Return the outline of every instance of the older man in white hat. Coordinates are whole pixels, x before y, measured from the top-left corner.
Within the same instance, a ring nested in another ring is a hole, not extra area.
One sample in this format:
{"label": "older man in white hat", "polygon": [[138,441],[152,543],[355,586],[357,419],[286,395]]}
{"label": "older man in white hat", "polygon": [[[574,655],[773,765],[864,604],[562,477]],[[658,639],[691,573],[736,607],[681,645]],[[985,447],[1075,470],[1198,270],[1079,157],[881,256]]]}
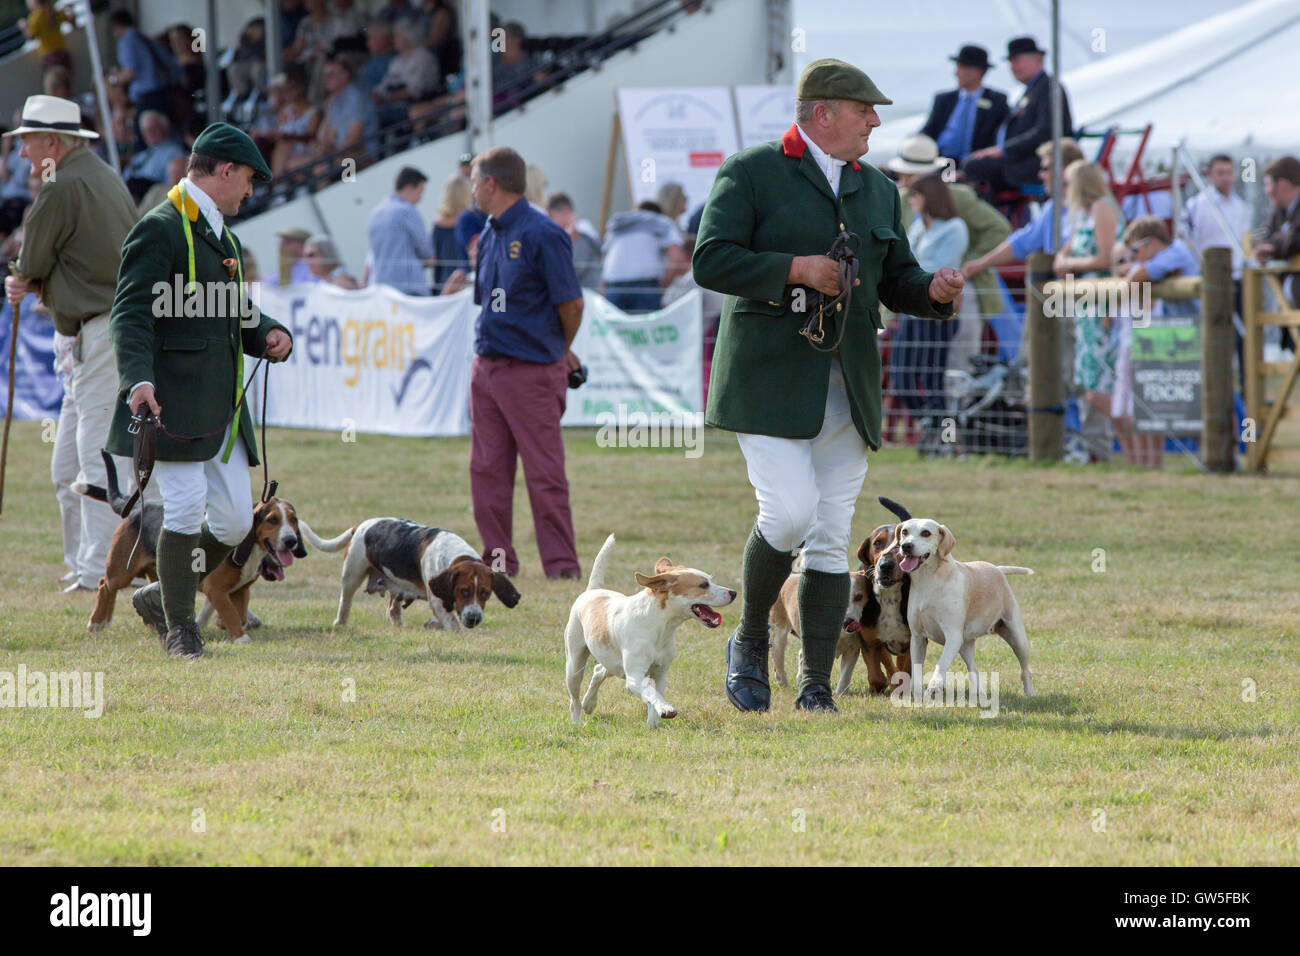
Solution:
{"label": "older man in white hat", "polygon": [[[72,370],[67,385],[72,401],[68,413],[61,417],[60,427],[75,424],[81,483],[105,486],[105,468],[101,457],[119,387],[117,366],[107,318],[112,306],[123,241],[136,220],[136,207],[123,181],[85,145],[99,135],[81,128],[80,106],[69,100],[36,94],[25,101],[20,127],[3,135],[21,137],[21,152],[41,181],[41,189],[27,216],[21,252],[5,283],[6,298],[16,309],[29,292],[40,296],[53,317],[56,331],[72,338]],[[107,504],[84,497],[82,504],[76,576],[64,592],[94,591],[104,571],[111,536],[119,520]],[[129,474],[130,461],[118,459],[118,474]]]}

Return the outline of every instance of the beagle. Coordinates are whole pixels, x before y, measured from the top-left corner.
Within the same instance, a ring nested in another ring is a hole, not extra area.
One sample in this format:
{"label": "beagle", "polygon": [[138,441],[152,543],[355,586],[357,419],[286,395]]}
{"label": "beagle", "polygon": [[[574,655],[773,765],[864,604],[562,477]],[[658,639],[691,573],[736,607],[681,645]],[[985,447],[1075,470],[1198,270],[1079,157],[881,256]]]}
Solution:
{"label": "beagle", "polygon": [[370,518],[330,540],[321,540],[305,521],[300,524],[305,538],[318,550],[333,553],[347,548],[343,566],[340,599],[334,627],[346,625],[355,592],[365,582],[367,593],[388,594],[388,620],[399,627],[402,622],[402,610],[416,600],[427,599],[434,616],[424,626],[452,631],[475,627],[483,620],[483,607],[494,593],[508,609],[516,606],[522,597],[504,573],[491,570],[465,540],[450,531],[396,518]]}
{"label": "beagle", "polygon": [[[255,506],[253,527],[245,539],[229,557],[203,579],[200,586],[206,598],[205,604],[197,618],[199,628],[206,626],[215,611],[220,625],[233,643],[247,643],[251,640],[245,629],[249,617],[248,606],[251,586],[260,577],[270,581],[284,581],[286,568],[293,564],[295,558],[305,558],[307,553],[303,545],[300,523],[293,505],[285,499],[274,498]],[[261,548],[262,558],[256,565],[250,558]]]}
{"label": "beagle", "polygon": [[[590,715],[595,709],[599,687],[608,676],[623,677],[628,691],[647,704],[647,726],[656,727],[660,720],[677,717],[677,710],[664,699],[668,672],[676,653],[674,631],[692,615],[711,629],[719,627],[722,617],[713,607],[727,606],[735,600],[737,591],[715,585],[706,572],[675,564],[665,556],[656,562],[653,576],[636,572],[635,579],[643,589],[630,596],[603,587],[605,572],[616,539],[611,533],[594,561],[587,589],[574,601],[565,630],[566,679],[571,720],[581,726],[584,712]],[[586,692],[579,704],[579,693],[589,655],[597,660]]]}
{"label": "beagle", "polygon": [[[867,664],[870,684],[874,692],[883,692],[888,686],[888,674],[892,673],[892,660],[885,666],[880,658],[888,659],[889,655],[883,652],[883,646],[863,627],[862,618],[867,605],[872,599],[871,577],[864,571],[851,571],[850,598],[836,648],[840,663],[840,676],[835,692],[836,697],[847,692],[859,652]],[[797,596],[800,574],[791,574],[783,585],[778,598],[769,615],[773,675],[781,687],[788,688],[789,684],[784,665],[787,642],[792,634],[801,639],[800,622]],[[799,662],[802,669],[803,654],[801,649]]]}
{"label": "beagle", "polygon": [[[201,579],[200,587],[207,600],[198,620],[200,627],[207,623],[215,606],[222,627],[239,643],[248,642],[246,631],[260,625],[260,620],[248,608],[248,588],[260,573],[269,580],[284,580],[283,568],[305,554],[297,530],[297,517],[292,503],[275,498],[255,509],[253,529],[237,549]],[[104,576],[99,579],[96,600],[86,627],[91,633],[106,629],[113,618],[117,593],[139,577],[156,582],[156,546],[164,515],[160,504],[150,503],[124,517],[112,536]],[[121,493],[114,461],[107,453],[102,453],[106,469],[106,487],[76,483],[73,487],[79,494],[107,503],[120,516],[128,498]],[[259,543],[266,552],[261,564],[236,565],[236,561],[250,556]]]}
{"label": "beagle", "polygon": [[1023,690],[1026,695],[1034,695],[1029,659],[1029,647],[1020,609],[1006,579],[1005,574],[1034,574],[1029,568],[994,565],[983,561],[959,562],[950,557],[956,543],[953,534],[943,525],[929,519],[912,519],[899,524],[896,537],[899,568],[912,579],[907,619],[911,635],[912,685],[914,694],[918,695],[928,639],[945,645],[930,682],[928,693],[942,692],[949,667],[959,653],[968,668],[972,694],[979,694],[978,674],[974,666],[974,648],[977,637],[995,632],[1011,646],[1020,664]]}

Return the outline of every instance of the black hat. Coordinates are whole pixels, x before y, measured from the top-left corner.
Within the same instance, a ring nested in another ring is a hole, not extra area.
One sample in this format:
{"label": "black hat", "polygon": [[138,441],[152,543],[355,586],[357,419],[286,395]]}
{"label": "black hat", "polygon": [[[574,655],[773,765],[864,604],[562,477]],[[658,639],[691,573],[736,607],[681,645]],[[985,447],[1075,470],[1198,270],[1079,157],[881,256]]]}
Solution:
{"label": "black hat", "polygon": [[948,57],[958,64],[970,66],[988,70],[990,66],[987,49],[977,45],[963,45],[956,56]]}
{"label": "black hat", "polygon": [[1047,51],[1038,48],[1035,39],[1031,36],[1026,36],[1013,39],[1008,43],[1008,60],[1020,54],[1029,53],[1036,53],[1045,55]]}

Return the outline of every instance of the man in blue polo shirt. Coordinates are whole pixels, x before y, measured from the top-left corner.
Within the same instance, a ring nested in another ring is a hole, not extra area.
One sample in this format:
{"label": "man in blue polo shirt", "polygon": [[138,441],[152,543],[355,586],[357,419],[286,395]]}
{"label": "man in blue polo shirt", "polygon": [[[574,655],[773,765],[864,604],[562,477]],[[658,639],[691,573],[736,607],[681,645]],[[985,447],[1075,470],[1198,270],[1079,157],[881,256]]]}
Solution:
{"label": "man in blue polo shirt", "polygon": [[566,232],[525,200],[526,167],[521,155],[507,147],[494,147],[475,157],[469,178],[476,206],[489,217],[478,244],[474,302],[483,308],[476,323],[475,358],[471,376],[471,496],[486,563],[504,559],[504,572],[514,577],[520,565],[512,543],[512,509],[517,459],[522,457],[540,555],[547,578],[578,578],[580,574],[570,508],[560,423],[565,407],[568,374],[580,364],[569,348],[581,323],[584,296],[573,265],[571,242]]}

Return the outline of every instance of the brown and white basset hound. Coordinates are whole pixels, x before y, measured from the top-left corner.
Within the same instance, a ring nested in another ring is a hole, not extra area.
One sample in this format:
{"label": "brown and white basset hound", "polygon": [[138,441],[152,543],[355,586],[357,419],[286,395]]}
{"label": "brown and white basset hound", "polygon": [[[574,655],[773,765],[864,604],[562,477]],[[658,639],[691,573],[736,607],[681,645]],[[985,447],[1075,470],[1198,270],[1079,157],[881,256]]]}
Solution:
{"label": "brown and white basset hound", "polygon": [[320,551],[336,552],[347,548],[343,566],[339,607],[334,626],[346,625],[355,591],[365,582],[367,592],[388,594],[388,620],[400,627],[402,609],[416,600],[426,599],[434,615],[424,626],[456,631],[477,626],[483,620],[483,607],[494,593],[508,609],[517,606],[521,596],[503,572],[493,571],[464,539],[450,531],[396,518],[370,518],[330,540],[321,539],[305,521],[300,526],[307,541]]}

